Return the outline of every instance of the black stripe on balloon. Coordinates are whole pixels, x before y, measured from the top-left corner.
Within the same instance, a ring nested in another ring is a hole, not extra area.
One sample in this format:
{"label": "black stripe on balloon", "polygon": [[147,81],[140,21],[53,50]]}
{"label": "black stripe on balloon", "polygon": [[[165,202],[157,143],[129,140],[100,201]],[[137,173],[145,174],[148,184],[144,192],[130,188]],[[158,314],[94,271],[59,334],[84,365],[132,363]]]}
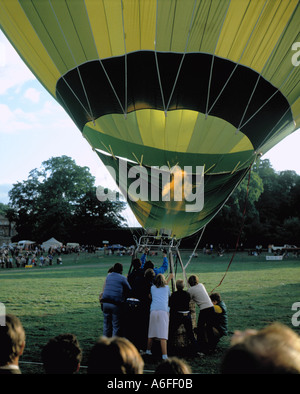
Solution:
{"label": "black stripe on balloon", "polygon": [[[271,137],[280,127],[293,119],[289,104],[285,97],[271,84],[261,76],[255,89],[258,78],[258,73],[248,67],[237,65],[229,60],[215,57],[210,87],[208,108],[209,114],[224,119],[238,129],[242,118],[244,123],[254,114],[259,111],[241,130],[249,138],[255,149],[265,140],[266,136]],[[95,119],[107,114],[123,114],[119,100],[124,108],[125,98],[125,60],[124,56],[102,59],[102,66],[99,60],[85,63],[79,67],[80,74],[77,69],[71,70],[62,78],[58,80],[57,87],[58,98],[62,98],[61,103],[72,116],[81,131],[88,121],[92,120],[87,112],[90,105],[92,114]],[[164,110],[154,52],[148,51],[133,52],[127,55],[127,107],[126,112],[148,108]],[[211,69],[212,55],[200,53],[186,54],[179,75],[169,106],[168,110],[187,109],[205,113],[207,104],[208,84]],[[168,103],[175,81],[182,55],[173,53],[157,53],[160,77],[165,103]],[[243,119],[244,111],[248,105],[247,111]],[[254,91],[250,105],[249,99]],[[218,97],[223,88],[222,94]]]}

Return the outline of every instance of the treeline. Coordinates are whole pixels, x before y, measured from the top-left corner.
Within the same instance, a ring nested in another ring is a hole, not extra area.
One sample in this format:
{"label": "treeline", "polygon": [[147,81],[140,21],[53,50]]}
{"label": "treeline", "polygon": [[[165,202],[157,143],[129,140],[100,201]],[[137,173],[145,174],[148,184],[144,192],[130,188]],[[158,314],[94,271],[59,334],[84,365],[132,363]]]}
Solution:
{"label": "treeline", "polygon": [[103,229],[116,229],[125,225],[125,219],[120,215],[126,204],[121,201],[99,201],[96,195],[95,179],[90,173],[88,167],[82,167],[77,165],[74,160],[66,156],[52,158],[43,162],[40,169],[35,169],[30,172],[27,180],[14,184],[9,193],[9,205],[5,215],[16,224],[17,235],[14,240],[26,239],[41,243],[52,237],[56,238],[62,242],[78,242],[82,244],[90,244],[99,245],[102,241],[99,236]]}
{"label": "treeline", "polygon": [[[207,226],[201,239],[201,245],[213,243],[216,247],[219,243],[234,248],[237,240],[240,229],[243,228],[240,239],[240,244],[247,248],[252,248],[258,245],[262,245],[265,249],[269,244],[280,245],[287,244],[300,246],[300,176],[294,171],[288,171],[276,172],[272,167],[270,161],[266,159],[259,162],[253,166],[250,176],[249,192],[247,200],[246,211],[244,219],[244,225],[242,228],[243,216],[247,192],[248,176],[241,183],[230,197],[220,212],[216,216]],[[199,235],[192,237],[194,241]]]}
{"label": "treeline", "polygon": [[[106,234],[113,232],[115,238],[119,230],[127,226],[123,211],[127,205],[120,200],[100,202],[96,195],[95,179],[90,173],[88,168],[78,166],[70,157],[63,156],[52,158],[42,163],[41,168],[32,170],[29,175],[27,180],[15,184],[9,193],[10,202],[8,206],[0,205],[0,213],[5,213],[10,220],[16,223],[16,229],[18,233],[16,240],[29,239],[38,242],[43,242],[53,236],[64,242],[78,242],[84,244],[91,244],[100,245]],[[269,160],[262,160],[253,166],[248,189],[248,175],[235,190],[219,213],[207,226],[201,240],[201,245],[210,244],[216,246],[220,244],[234,248],[243,222],[244,224],[240,240],[244,247],[251,248],[261,244],[265,247],[270,244],[278,245],[289,244],[300,246],[300,176],[294,171],[275,172]],[[182,246],[192,247],[198,238],[199,233],[182,241]],[[243,217],[245,202],[247,202],[245,216]],[[124,231],[120,231],[120,235],[124,235]],[[133,237],[130,243],[134,244]]]}

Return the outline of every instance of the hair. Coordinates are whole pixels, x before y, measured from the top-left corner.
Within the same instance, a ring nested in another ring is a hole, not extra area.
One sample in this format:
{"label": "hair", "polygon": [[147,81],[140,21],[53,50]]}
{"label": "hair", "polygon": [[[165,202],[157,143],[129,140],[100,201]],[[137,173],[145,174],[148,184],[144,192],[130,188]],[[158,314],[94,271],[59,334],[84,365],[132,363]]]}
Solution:
{"label": "hair", "polygon": [[221,365],[221,373],[226,374],[300,374],[300,337],[290,328],[280,323],[274,323],[251,335],[247,335],[242,341],[234,345],[228,350],[223,359]]}
{"label": "hair", "polygon": [[88,374],[143,374],[144,362],[140,354],[134,345],[128,340],[122,337],[101,337],[93,347],[90,353],[88,363]]}
{"label": "hair", "polygon": [[149,268],[145,271],[144,275],[145,277],[145,278],[152,282],[153,282],[153,281],[155,277],[155,273],[153,269]]}
{"label": "hair", "polygon": [[61,334],[49,340],[42,350],[42,359],[44,366],[45,372],[48,374],[72,374],[78,371],[82,358],[82,352],[77,339],[75,335],[67,333],[68,334]]}
{"label": "hair", "polygon": [[21,322],[17,317],[11,314],[5,314],[5,325],[0,326],[0,367],[11,363],[20,355],[25,343],[25,332]]}
{"label": "hair", "polygon": [[120,263],[115,263],[113,267],[113,272],[122,274],[123,270],[123,265]]}
{"label": "hair", "polygon": [[155,371],[155,373],[160,374],[191,374],[192,372],[191,368],[190,367],[187,363],[180,359],[176,357],[170,357],[170,358],[163,360],[157,367]]}
{"label": "hair", "polygon": [[197,276],[195,275],[191,275],[188,280],[189,285],[192,286],[197,285],[199,282],[199,280]]}
{"label": "hair", "polygon": [[184,281],[182,279],[178,279],[176,282],[176,286],[177,290],[183,290],[184,288]]}
{"label": "hair", "polygon": [[141,267],[141,263],[140,259],[133,259],[132,261],[132,265],[134,269],[139,269]]}
{"label": "hair", "polygon": [[164,287],[167,283],[165,278],[163,274],[158,274],[155,278],[154,283],[157,288]]}
{"label": "hair", "polygon": [[218,304],[221,300],[221,297],[219,293],[213,293],[210,295],[211,301],[216,301]]}
{"label": "hair", "polygon": [[147,260],[144,265],[144,268],[145,270],[149,268],[154,269],[154,264],[151,260]]}

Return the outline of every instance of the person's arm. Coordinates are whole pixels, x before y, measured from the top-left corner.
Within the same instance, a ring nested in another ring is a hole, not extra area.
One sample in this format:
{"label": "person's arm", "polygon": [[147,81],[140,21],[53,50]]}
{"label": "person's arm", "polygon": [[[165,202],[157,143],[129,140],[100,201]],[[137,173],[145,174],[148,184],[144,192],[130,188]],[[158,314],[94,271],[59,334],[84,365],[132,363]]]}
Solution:
{"label": "person's arm", "polygon": [[103,285],[102,291],[100,292],[99,297],[99,302],[101,303],[102,298],[104,293],[106,282],[107,277],[106,277],[104,282]]}
{"label": "person's arm", "polygon": [[129,297],[132,290],[132,289],[128,281],[125,276],[122,276],[123,290],[123,297],[125,298]]}
{"label": "person's arm", "polygon": [[168,276],[166,283],[168,284],[170,281],[174,276],[173,272],[172,274],[171,272]]}
{"label": "person's arm", "polygon": [[109,272],[105,279],[103,284],[102,293],[103,293],[106,285],[107,277],[107,276],[111,273]]}
{"label": "person's arm", "polygon": [[144,254],[146,253],[142,254],[141,259],[140,259],[142,264],[141,267],[143,270],[144,266],[144,265],[146,261],[146,254]]}
{"label": "person's arm", "polygon": [[164,274],[168,269],[168,259],[166,254],[164,252],[163,257],[164,255],[163,260],[163,262],[160,268],[155,268],[154,270],[157,276],[157,274]]}
{"label": "person's arm", "polygon": [[106,277],[105,280],[103,284],[102,293],[103,293],[105,288],[106,282]]}
{"label": "person's arm", "polygon": [[145,250],[141,257],[141,259],[140,259],[142,264],[141,266],[142,270],[144,267],[144,263],[145,265],[147,255],[149,250],[148,248],[145,248]]}
{"label": "person's arm", "polygon": [[195,303],[194,295],[192,289],[192,287],[189,287],[187,290],[187,292],[190,296],[190,301],[194,301]]}
{"label": "person's arm", "polygon": [[122,277],[124,278],[123,280],[124,286],[127,291],[131,291],[132,290],[131,286],[126,278],[127,277]]}

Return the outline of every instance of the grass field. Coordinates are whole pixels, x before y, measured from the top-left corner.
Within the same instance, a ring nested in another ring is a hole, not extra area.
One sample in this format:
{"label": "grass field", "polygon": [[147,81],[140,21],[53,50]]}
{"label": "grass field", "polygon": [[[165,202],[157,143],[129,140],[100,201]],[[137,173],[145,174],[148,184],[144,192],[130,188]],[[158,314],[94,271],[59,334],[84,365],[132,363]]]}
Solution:
{"label": "grass field", "polygon": [[[116,261],[123,262],[124,274],[127,274],[131,261],[130,257],[107,256],[84,253],[79,256],[69,255],[63,256],[63,264],[43,267],[0,269],[0,300],[5,306],[7,313],[13,313],[21,319],[26,332],[26,348],[20,364],[23,374],[43,373],[40,357],[42,348],[50,338],[61,333],[71,332],[77,335],[83,351],[83,360],[82,365],[86,366],[89,352],[94,343],[102,333],[103,319],[98,297],[108,270]],[[265,254],[258,256],[249,256],[245,253],[237,253],[221,286],[216,289],[220,293],[228,308],[230,333],[247,328],[260,328],[274,321],[279,321],[299,332],[300,327],[293,327],[291,320],[293,313],[292,304],[300,301],[300,259],[291,257],[281,261],[266,261]],[[200,255],[193,259],[187,269],[187,275],[196,274],[209,292],[218,285],[225,272],[232,254],[221,257]],[[229,344],[230,337],[223,337],[216,353],[202,358],[186,358],[194,373],[214,374],[219,373],[220,361]],[[145,367],[146,373],[154,370],[158,360],[146,360]],[[181,251],[184,264],[188,261],[190,251]],[[162,262],[160,257],[156,257],[152,259],[158,266]],[[178,266],[177,277],[182,277],[182,273]],[[84,374],[87,370],[83,367],[80,372]]]}

